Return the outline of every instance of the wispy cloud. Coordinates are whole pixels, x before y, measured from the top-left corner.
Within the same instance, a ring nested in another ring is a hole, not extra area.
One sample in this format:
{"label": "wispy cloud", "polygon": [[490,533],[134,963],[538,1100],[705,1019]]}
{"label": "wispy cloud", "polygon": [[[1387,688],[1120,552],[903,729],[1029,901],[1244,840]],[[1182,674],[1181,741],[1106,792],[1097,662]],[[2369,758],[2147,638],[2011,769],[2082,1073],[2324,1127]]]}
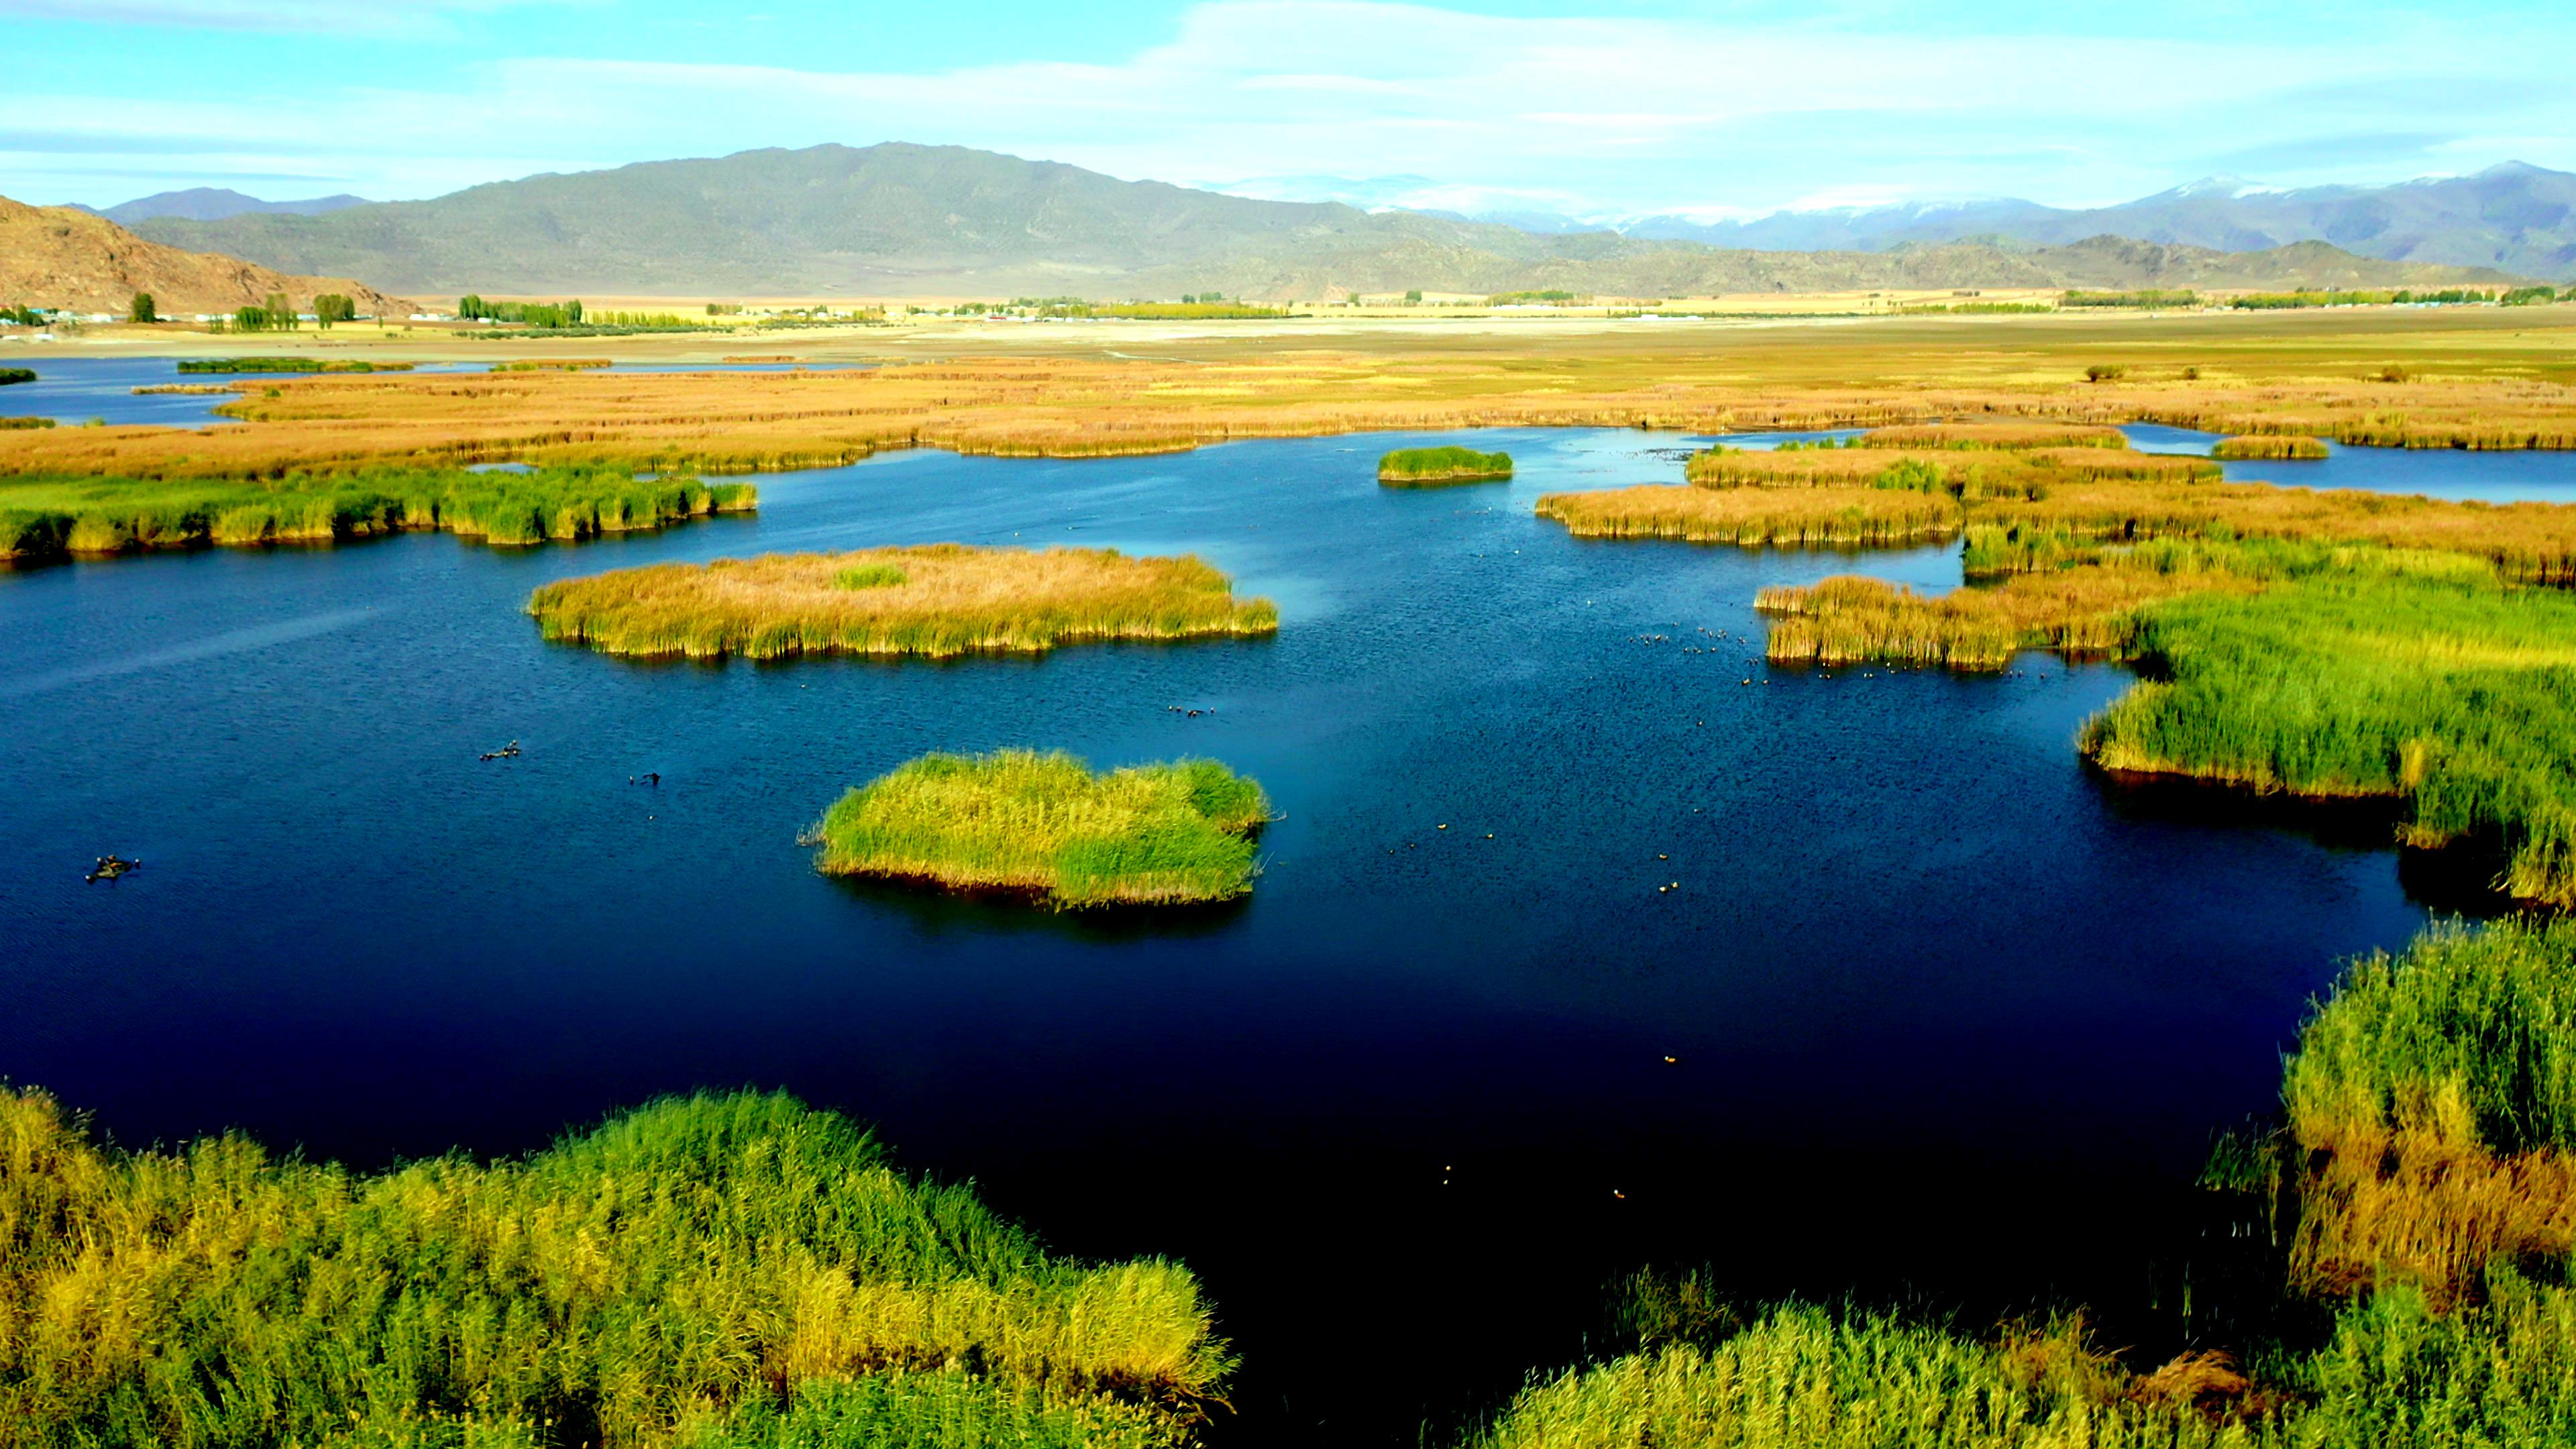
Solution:
{"label": "wispy cloud", "polygon": [[[280,168],[304,149],[372,194],[421,195],[488,178],[761,147],[900,139],[979,146],[1191,185],[1247,176],[1302,179],[1424,177],[1417,192],[1584,213],[1760,210],[1806,199],[2021,195],[2068,206],[2118,201],[2190,178],[2187,168],[2283,171],[2263,179],[2296,184],[2457,155],[2450,137],[2522,136],[2526,160],[2576,166],[2576,101],[2556,76],[2576,21],[2545,21],[2516,45],[2429,49],[2410,31],[2352,23],[2243,33],[2215,22],[2132,40],[2028,30],[1979,34],[1970,15],[1907,9],[1762,20],[1495,16],[1360,0],[1217,0],[1190,8],[1160,41],[1110,61],[1002,57],[938,70],[710,62],[696,55],[635,59],[525,55],[457,67],[445,85],[311,86],[242,102],[213,77],[194,95],[185,77],[124,94],[103,79],[81,88],[35,76],[0,101],[0,126],[41,134],[67,116],[100,117],[75,145],[105,157],[99,134],[131,136],[134,157],[159,153],[171,136],[220,135],[235,166]],[[321,0],[102,0],[105,10],[278,17],[318,13]],[[0,14],[102,9],[94,0],[0,0]],[[404,0],[392,13],[432,16],[498,0]],[[2329,86],[2327,76],[2370,79],[2369,87]]]}

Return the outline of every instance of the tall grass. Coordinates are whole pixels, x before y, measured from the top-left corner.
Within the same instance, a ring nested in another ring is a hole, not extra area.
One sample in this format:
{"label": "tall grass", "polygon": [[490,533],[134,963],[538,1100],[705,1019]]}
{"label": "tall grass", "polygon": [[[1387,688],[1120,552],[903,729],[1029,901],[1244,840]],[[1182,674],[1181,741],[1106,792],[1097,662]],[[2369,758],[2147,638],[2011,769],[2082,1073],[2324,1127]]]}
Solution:
{"label": "tall grass", "polygon": [[414,370],[414,363],[360,359],[328,359],[298,356],[184,359],[176,365],[181,374],[303,374],[408,372]]}
{"label": "tall grass", "polygon": [[1054,1259],[963,1189],[904,1179],[858,1127],[777,1096],[699,1097],[658,1102],[523,1161],[482,1164],[451,1156],[372,1176],[271,1156],[236,1136],[202,1141],[174,1154],[101,1152],[41,1093],[0,1093],[0,1418],[14,1447],[600,1443],[606,1449],[667,1445],[684,1430],[731,1428],[700,1443],[777,1444],[782,1421],[955,1425],[970,1444],[1044,1427],[1064,1442],[1087,1419],[1126,1443],[1174,1443],[1229,1367],[1196,1284],[1182,1268],[1155,1259],[1096,1266]]}
{"label": "tall grass", "polygon": [[2576,599],[2558,591],[2509,588],[2480,577],[2413,568],[2328,571],[2266,587],[2258,597],[2205,596],[2174,600],[2147,613],[2140,643],[2151,677],[2088,725],[2084,748],[2106,768],[2193,776],[2313,796],[2395,796],[2411,802],[2408,839],[2425,846],[2466,838],[2490,843],[2507,861],[2499,884],[2518,898],[2576,906]]}
{"label": "tall grass", "polygon": [[1256,868],[1252,836],[1271,814],[1260,786],[1211,760],[1188,760],[1095,773],[1068,754],[1007,750],[977,758],[933,753],[847,793],[813,830],[817,867],[827,873],[926,880],[954,889],[995,889],[1035,893],[1058,908],[1122,904],[1174,904],[1226,900],[1248,892]]}
{"label": "tall grass", "polygon": [[536,590],[527,605],[547,637],[621,654],[772,658],[808,652],[945,656],[976,652],[1041,652],[1067,643],[1120,639],[1155,640],[1267,634],[1277,629],[1276,609],[1268,600],[1237,600],[1227,576],[1194,557],[1128,557],[1113,549],[1017,549],[938,544],[830,554],[771,555],[699,565],[667,564],[560,581]]}
{"label": "tall grass", "polygon": [[1643,485],[1624,489],[1545,495],[1536,504],[1537,515],[1563,523],[1574,536],[1598,538],[1654,538],[1758,547],[1888,546],[1956,536],[1962,526],[1959,510],[1950,499],[1907,489],[1860,487],[1770,489]]}
{"label": "tall grass", "polygon": [[65,554],[108,555],[209,545],[257,546],[279,543],[323,543],[413,529],[446,531],[500,545],[533,545],[657,527],[680,520],[756,508],[757,490],[744,483],[707,484],[694,478],[638,479],[617,468],[553,467],[528,472],[374,468],[240,483],[129,478],[0,478],[0,559],[37,559]]}
{"label": "tall grass", "polygon": [[1891,426],[1874,429],[1862,436],[1863,447],[1903,449],[2029,450],[2068,447],[2125,450],[2130,446],[2125,434],[2111,426],[2000,419],[1974,422]]}
{"label": "tall grass", "polygon": [[2282,435],[2259,435],[2223,438],[2213,445],[2211,458],[2228,460],[2321,460],[2330,456],[2330,451],[2323,442],[2313,438]]}
{"label": "tall grass", "polygon": [[1392,450],[1382,457],[1377,470],[1380,483],[1392,486],[1417,486],[1508,479],[1513,475],[1513,461],[1506,452],[1487,453],[1456,446]]}

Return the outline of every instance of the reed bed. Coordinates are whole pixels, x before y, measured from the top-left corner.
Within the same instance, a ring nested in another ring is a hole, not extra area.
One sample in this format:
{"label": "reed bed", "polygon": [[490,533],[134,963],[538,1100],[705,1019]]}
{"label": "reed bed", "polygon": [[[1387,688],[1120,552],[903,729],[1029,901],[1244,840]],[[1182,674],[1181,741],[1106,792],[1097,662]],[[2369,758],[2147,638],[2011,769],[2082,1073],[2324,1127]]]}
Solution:
{"label": "reed bed", "polygon": [[175,1153],[106,1153],[41,1092],[0,1092],[0,1419],[23,1449],[153,1444],[168,1449],[261,1445],[600,1445],[604,1449],[781,1444],[777,1426],[866,1422],[951,1429],[960,1443],[1015,1443],[1029,1429],[1064,1443],[1179,1444],[1230,1366],[1196,1282],[1179,1266],[1153,1259],[1097,1265],[1052,1258],[964,1189],[904,1178],[864,1130],[781,1096],[707,1096],[661,1101],[527,1159],[485,1164],[450,1155],[372,1176],[270,1155],[238,1136],[204,1140]]}
{"label": "reed bed", "polygon": [[2326,444],[2316,438],[2285,435],[2259,435],[2223,438],[2213,445],[2210,457],[2222,460],[2323,460],[2331,455]]}
{"label": "reed bed", "polygon": [[1381,485],[1405,487],[1434,486],[1455,483],[1507,480],[1513,476],[1513,460],[1504,452],[1482,452],[1458,446],[1393,450],[1381,457],[1377,475]]}
{"label": "reed bed", "polygon": [[827,873],[925,881],[954,890],[993,890],[1034,895],[1058,909],[1114,905],[1171,905],[1229,900],[1249,892],[1256,867],[1252,837],[1271,814],[1260,786],[1211,760],[1188,760],[1095,773],[1068,754],[1008,750],[977,757],[937,754],[922,757],[843,795],[811,833],[818,868]]}
{"label": "reed bed", "polygon": [[651,528],[721,512],[747,511],[757,506],[756,488],[740,483],[708,484],[694,478],[639,479],[614,469],[557,467],[525,472],[370,468],[343,474],[294,474],[273,481],[236,483],[126,478],[0,478],[0,560],[38,560],[69,555],[106,556],[179,548],[333,542],[409,530],[441,530],[499,545],[528,546]]}
{"label": "reed bed", "polygon": [[2024,648],[2046,648],[2088,657],[2127,657],[2136,647],[2141,608],[2151,603],[2201,591],[2251,587],[2238,577],[2197,569],[2130,566],[2025,574],[1996,587],[1964,587],[1934,598],[1874,579],[1846,575],[1809,586],[1764,588],[1756,598],[1757,608],[1773,618],[1765,653],[1773,663],[1836,666],[1874,661],[1941,666],[1962,671],[2001,671]]}
{"label": "reed bed", "polygon": [[[1515,336],[1337,336],[1311,348],[1219,334],[1172,343],[1173,359],[992,356],[807,373],[400,375],[306,378],[225,406],[256,426],[211,433],[125,427],[0,438],[0,472],[270,478],[296,468],[525,460],[617,464],[635,471],[735,472],[842,464],[885,449],[924,446],[1010,455],[1093,456],[1187,448],[1230,439],[1436,428],[1598,426],[1730,431],[1911,424],[1967,415],[2064,427],[2148,420],[2231,434],[2292,434],[2414,446],[2567,447],[2576,441],[2560,323],[2522,311],[2523,335],[2463,313],[2169,320],[2105,326],[2063,317],[2045,327],[1919,319],[1832,329],[1756,328],[1712,349],[1697,332],[1553,339],[1542,354]],[[2142,364],[2117,383],[2078,380],[2106,348],[2187,352],[2199,375]],[[1063,342],[1017,333],[959,343],[961,351]],[[2414,365],[2406,382],[2376,380],[2391,359]],[[1952,336],[1971,347],[1926,346]]]}
{"label": "reed bed", "polygon": [[274,356],[219,359],[185,359],[176,364],[181,374],[310,374],[408,372],[414,369],[414,363],[357,359],[328,359],[300,356]]}
{"label": "reed bed", "polygon": [[236,384],[215,383],[211,384],[164,384],[136,386],[130,389],[130,395],[213,395],[230,393],[236,390]]}
{"label": "reed bed", "polygon": [[25,417],[0,417],[0,431],[11,430],[51,429],[57,425],[57,420],[50,417],[27,416]]}
{"label": "reed bed", "polygon": [[[1714,449],[1693,455],[1686,465],[1686,479],[1699,487],[1787,489],[1864,487],[1947,494],[1965,501],[2045,496],[2052,485],[2074,480],[2077,475],[2035,457],[1982,451],[1945,453],[1871,448],[1816,448],[1766,452]],[[2170,476],[2171,469],[2144,469],[2149,476]]]}
{"label": "reed bed", "polygon": [[2377,952],[2352,963],[2305,1024],[2285,1071],[2286,1144],[2295,1151],[2300,1213],[2290,1255],[2291,1281],[2307,1292],[2352,1297],[2402,1285],[2435,1312],[2450,1312],[2487,1294],[2498,1270],[2562,1262],[2576,1245],[2576,969],[2576,924],[2563,919],[2433,928],[2399,957]]}
{"label": "reed bed", "polygon": [[2140,644],[2153,676],[2088,725],[2084,748],[2104,768],[2220,780],[2260,790],[2326,797],[2389,796],[2409,802],[2408,840],[2423,847],[2467,839],[2490,843],[2506,860],[2498,885],[2517,898],[2560,907],[2576,905],[2576,600],[2562,591],[2507,587],[2481,577],[2446,576],[2427,567],[2328,571],[2265,588],[2259,598],[2205,597],[2178,600],[2147,615]]}
{"label": "reed bed", "polygon": [[1544,495],[1536,504],[1537,515],[1563,523],[1576,537],[1674,540],[1758,547],[1849,547],[1902,545],[1957,536],[1962,524],[1958,507],[1948,498],[1904,490],[1823,486],[1793,489],[1715,489],[1690,486],[1643,485],[1624,489]]}
{"label": "reed bed", "polygon": [[2136,481],[2175,484],[2219,481],[2224,473],[2214,460],[2187,455],[2146,453],[2128,449],[2083,447],[2042,450],[2030,455],[2033,465],[2061,472],[2079,481]]}
{"label": "reed bed", "polygon": [[2126,451],[2129,446],[2126,436],[2115,427],[2016,420],[1987,420],[1971,422],[1905,425],[1872,429],[1860,438],[1862,447],[1891,449],[1992,450],[2025,451],[2066,448]]}
{"label": "reed bed", "polygon": [[1267,599],[1238,600],[1226,575],[1194,557],[1129,557],[1108,549],[1051,548],[1044,551],[939,544],[827,554],[770,555],[698,565],[666,564],[560,581],[536,590],[527,605],[546,637],[625,655],[770,658],[818,652],[945,657],[981,652],[1042,652],[1068,643],[1254,636],[1276,632],[1277,610]]}

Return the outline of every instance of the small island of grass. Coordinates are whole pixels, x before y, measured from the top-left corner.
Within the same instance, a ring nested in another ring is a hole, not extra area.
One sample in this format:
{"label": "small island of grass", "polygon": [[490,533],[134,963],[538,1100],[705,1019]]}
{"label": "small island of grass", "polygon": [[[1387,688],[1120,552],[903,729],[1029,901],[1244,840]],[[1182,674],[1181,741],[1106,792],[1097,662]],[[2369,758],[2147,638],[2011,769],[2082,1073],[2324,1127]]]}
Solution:
{"label": "small island of grass", "polygon": [[2323,460],[2331,455],[2325,443],[2313,437],[2289,435],[2250,435],[2224,438],[2212,447],[2211,457],[2221,460]]}
{"label": "small island of grass", "polygon": [[536,590],[528,605],[547,637],[626,655],[773,658],[810,652],[947,657],[974,652],[1041,652],[1069,642],[1260,635],[1276,632],[1276,609],[1267,599],[1238,600],[1226,575],[1194,557],[1128,557],[1112,549],[1021,549],[939,544],[828,554],[771,555],[699,565],[665,564],[561,581]]}
{"label": "small island of grass", "polygon": [[16,367],[0,368],[0,385],[5,385],[35,382],[38,375],[31,369]]}
{"label": "small island of grass", "polygon": [[1256,865],[1252,836],[1270,817],[1269,803],[1257,783],[1212,760],[1185,760],[1096,773],[1070,754],[1006,750],[983,756],[927,754],[843,795],[806,839],[825,873],[932,882],[949,889],[1030,892],[1058,909],[1117,904],[1185,904],[1228,900],[1249,892]]}
{"label": "small island of grass", "polygon": [[1511,479],[1514,465],[1507,452],[1486,453],[1456,446],[1432,448],[1395,450],[1384,455],[1379,465],[1378,478],[1382,485],[1408,487]]}

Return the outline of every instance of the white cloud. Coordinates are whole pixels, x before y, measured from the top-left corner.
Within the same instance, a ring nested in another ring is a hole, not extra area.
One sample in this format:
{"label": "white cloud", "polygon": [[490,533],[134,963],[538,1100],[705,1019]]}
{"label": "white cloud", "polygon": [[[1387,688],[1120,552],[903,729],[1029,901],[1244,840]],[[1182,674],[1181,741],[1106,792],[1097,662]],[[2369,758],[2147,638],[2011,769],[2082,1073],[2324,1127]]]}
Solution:
{"label": "white cloud", "polygon": [[[2321,72],[2399,81],[2438,61],[2444,84],[2410,93],[2410,127],[2445,130],[2427,95],[2459,95],[2459,134],[2517,132],[2531,161],[2576,163],[2576,105],[2563,87],[2524,85],[2563,45],[2488,47],[2473,62],[2494,68],[2492,86],[2459,80],[2463,60],[2347,29],[2306,41],[2263,41],[2212,30],[2202,39],[2132,40],[1897,29],[1882,16],[1868,28],[1580,17],[1500,18],[1356,0],[1219,0],[1188,10],[1168,40],[1117,62],[1005,61],[931,72],[526,56],[468,69],[462,92],[322,87],[248,105],[226,101],[219,76],[201,94],[0,96],[0,131],[36,128],[41,116],[96,115],[140,144],[175,135],[210,135],[238,169],[276,169],[292,154],[372,195],[424,195],[476,180],[760,147],[897,139],[970,145],[1071,162],[1131,178],[1422,176],[1428,193],[1571,211],[1730,214],[1825,197],[1872,201],[2015,193],[2067,205],[2119,201],[2173,184],[2187,159],[2298,131],[2294,87]],[[206,14],[316,10],[321,0],[106,0],[110,5]],[[500,0],[407,0],[403,14]],[[0,0],[9,11],[72,0]],[[2495,96],[2529,96],[2499,117]]]}

